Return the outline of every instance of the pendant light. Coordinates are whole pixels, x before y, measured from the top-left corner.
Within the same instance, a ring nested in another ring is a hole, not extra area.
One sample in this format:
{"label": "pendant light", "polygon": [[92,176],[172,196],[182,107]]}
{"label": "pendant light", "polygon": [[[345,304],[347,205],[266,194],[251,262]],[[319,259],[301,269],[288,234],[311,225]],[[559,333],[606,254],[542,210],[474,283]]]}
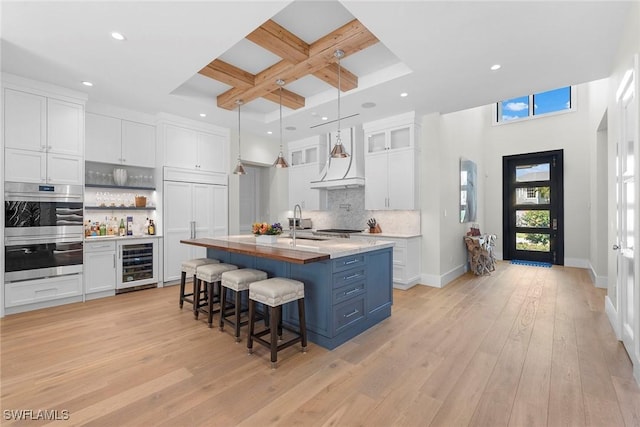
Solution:
{"label": "pendant light", "polygon": [[275,82],[280,86],[279,91],[279,105],[280,117],[279,121],[280,129],[280,149],[279,154],[276,160],[273,164],[274,167],[279,168],[288,168],[289,166],[286,160],[283,155],[283,147],[282,116],[282,88],[285,82],[281,79],[279,79]]}
{"label": "pendant light", "polygon": [[233,169],[233,174],[240,175],[244,175],[246,174],[241,158],[241,152],[240,121],[240,107],[243,103],[242,100],[236,100],[236,104],[238,105],[238,155],[237,164],[234,170]]}
{"label": "pendant light", "polygon": [[336,140],[336,143],[332,149],[329,157],[336,158],[342,158],[349,157],[349,155],[344,149],[341,139],[341,117],[340,106],[341,84],[341,73],[340,60],[344,55],[344,51],[337,49],[334,54],[337,59],[338,71],[338,117],[337,121],[338,125]]}

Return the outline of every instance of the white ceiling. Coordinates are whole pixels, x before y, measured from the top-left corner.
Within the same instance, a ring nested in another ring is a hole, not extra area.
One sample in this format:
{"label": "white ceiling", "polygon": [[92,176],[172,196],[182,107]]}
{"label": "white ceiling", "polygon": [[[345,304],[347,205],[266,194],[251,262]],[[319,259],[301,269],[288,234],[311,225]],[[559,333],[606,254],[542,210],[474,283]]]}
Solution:
{"label": "white ceiling", "polygon": [[[255,74],[280,59],[243,38],[270,18],[309,43],[357,17],[381,42],[342,60],[342,66],[359,76],[359,87],[341,95],[342,115],[361,114],[343,122],[347,125],[413,110],[423,113],[457,111],[520,95],[608,77],[631,1],[367,1],[203,1],[187,2],[71,1],[3,1],[1,7],[2,71],[87,92],[90,100],[148,113],[167,112],[232,128],[237,127],[237,113],[216,107],[216,96],[230,87],[196,73],[216,57]],[[285,132],[286,141],[333,129],[332,125],[309,129],[325,115],[332,121],[337,115],[337,90],[311,76],[286,84],[286,88],[306,97],[306,107],[296,111],[284,109],[284,127],[294,126],[297,130]],[[243,130],[278,141],[278,105],[260,98],[243,107]],[[115,30],[127,35],[127,42],[117,42],[108,35]],[[80,85],[83,79],[94,82],[92,89]],[[488,68],[497,62],[503,67],[495,73]],[[375,102],[375,108],[361,108],[364,102]],[[401,99],[400,92],[410,93]]]}

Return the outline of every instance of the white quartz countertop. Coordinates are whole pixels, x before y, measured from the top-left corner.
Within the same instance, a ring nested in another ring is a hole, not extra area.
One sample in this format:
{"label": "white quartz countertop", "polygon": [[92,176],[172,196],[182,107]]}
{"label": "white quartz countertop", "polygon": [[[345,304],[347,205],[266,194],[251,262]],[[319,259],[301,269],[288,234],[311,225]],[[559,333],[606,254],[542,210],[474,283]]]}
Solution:
{"label": "white quartz countertop", "polygon": [[388,241],[380,241],[369,239],[359,239],[339,238],[323,240],[307,240],[298,236],[295,248],[292,243],[292,238],[283,235],[278,237],[277,243],[271,244],[256,244],[256,238],[252,235],[235,235],[233,236],[216,237],[213,239],[237,243],[250,244],[261,246],[326,254],[332,259],[385,248],[393,247],[396,243]]}
{"label": "white quartz countertop", "polygon": [[385,238],[383,237],[394,238],[410,238],[419,237],[422,235],[418,233],[380,233],[370,233],[366,230],[365,232],[358,234],[353,235],[353,237],[365,237],[369,238],[378,237]]}

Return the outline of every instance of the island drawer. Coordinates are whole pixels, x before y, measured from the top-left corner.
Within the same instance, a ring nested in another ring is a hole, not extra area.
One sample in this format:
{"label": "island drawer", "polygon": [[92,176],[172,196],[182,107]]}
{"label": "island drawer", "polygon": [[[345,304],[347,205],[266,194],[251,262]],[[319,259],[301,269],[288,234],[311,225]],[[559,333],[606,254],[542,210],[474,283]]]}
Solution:
{"label": "island drawer", "polygon": [[360,268],[356,268],[341,272],[333,274],[333,289],[341,288],[342,287],[355,282],[362,281],[366,279],[366,271],[364,267]]}
{"label": "island drawer", "polygon": [[364,294],[366,291],[366,280],[361,280],[333,291],[333,303],[337,304],[355,297]]}
{"label": "island drawer", "polygon": [[365,296],[360,296],[362,297],[347,301],[334,307],[333,313],[334,333],[337,334],[342,332],[355,323],[362,321],[365,317]]}
{"label": "island drawer", "polygon": [[364,267],[365,263],[365,255],[361,254],[356,255],[347,256],[336,259],[333,260],[333,271],[338,272],[346,270],[357,267]]}

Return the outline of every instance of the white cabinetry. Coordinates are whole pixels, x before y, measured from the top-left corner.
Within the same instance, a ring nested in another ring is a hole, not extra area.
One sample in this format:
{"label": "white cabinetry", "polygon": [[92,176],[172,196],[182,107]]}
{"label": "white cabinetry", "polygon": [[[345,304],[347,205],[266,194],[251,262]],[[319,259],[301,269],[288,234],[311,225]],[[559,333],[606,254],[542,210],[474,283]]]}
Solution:
{"label": "white cabinetry", "polygon": [[228,195],[227,178],[226,174],[198,173],[172,168],[164,168],[164,220],[164,282],[180,279],[181,262],[188,259],[206,257],[206,249],[179,243],[181,239],[223,236],[228,235]]}
{"label": "white cabinetry", "polygon": [[105,296],[114,295],[116,287],[116,241],[86,241],[84,244],[84,273],[85,291],[86,299],[92,299]]}
{"label": "white cabinetry", "polygon": [[[73,274],[62,276],[8,283],[5,283],[5,307],[9,308],[21,306],[29,304],[42,304],[39,306],[31,306],[35,309],[56,304],[49,301],[75,297],[81,300],[82,292],[83,274]],[[23,310],[7,310],[7,315],[16,312]]]}
{"label": "white cabinetry", "polygon": [[201,171],[228,173],[228,154],[229,137],[228,132],[203,131],[172,123],[161,123],[164,152],[164,166],[168,166]]}
{"label": "white cabinetry", "polygon": [[324,136],[315,136],[301,140],[288,143],[289,159],[289,166],[288,170],[289,178],[289,206],[293,207],[294,205],[299,204],[304,210],[319,210],[326,209],[327,201],[327,190],[311,189],[311,181],[315,181],[319,179],[320,173],[327,156],[326,140]]}
{"label": "white cabinetry", "polygon": [[365,210],[412,210],[418,208],[418,188],[416,184],[418,173],[418,153],[416,139],[418,132],[418,127],[415,123],[415,113],[409,113],[370,123],[364,124],[365,136]]}
{"label": "white cabinetry", "polygon": [[155,167],[155,127],[150,125],[92,113],[86,113],[86,160],[99,162],[151,168]]}
{"label": "white cabinetry", "polygon": [[38,183],[65,184],[83,184],[84,125],[84,106],[81,101],[76,103],[5,87],[4,93],[5,99],[5,180]]}
{"label": "white cabinetry", "polygon": [[354,238],[363,238],[372,240],[389,241],[395,243],[393,250],[393,276],[394,288],[403,289],[407,289],[420,282],[420,266],[421,236],[405,237],[397,237],[379,236],[375,234],[366,234],[364,233]]}

